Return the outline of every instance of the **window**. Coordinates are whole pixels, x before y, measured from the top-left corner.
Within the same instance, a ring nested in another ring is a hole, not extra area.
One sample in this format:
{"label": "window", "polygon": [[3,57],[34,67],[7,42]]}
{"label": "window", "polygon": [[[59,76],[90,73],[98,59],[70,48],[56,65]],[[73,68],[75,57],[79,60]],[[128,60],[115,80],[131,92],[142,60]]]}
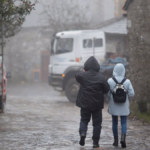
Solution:
{"label": "window", "polygon": [[73,50],[73,38],[58,38],[56,44],[56,54],[65,53],[74,51]]}
{"label": "window", "polygon": [[83,42],[83,48],[92,48],[92,39],[84,39]]}
{"label": "window", "polygon": [[94,45],[95,49],[97,47],[102,47],[103,45],[103,40],[101,39],[94,39]]}
{"label": "window", "polygon": [[[83,42],[83,48],[93,48],[93,39],[84,39]],[[103,45],[103,40],[99,38],[95,38],[94,41],[94,47],[96,48],[104,46]]]}

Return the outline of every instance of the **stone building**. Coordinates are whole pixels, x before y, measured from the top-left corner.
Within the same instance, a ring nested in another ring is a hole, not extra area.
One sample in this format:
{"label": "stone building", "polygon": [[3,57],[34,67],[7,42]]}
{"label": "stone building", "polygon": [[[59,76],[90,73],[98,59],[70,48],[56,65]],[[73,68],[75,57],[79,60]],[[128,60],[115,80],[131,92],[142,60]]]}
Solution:
{"label": "stone building", "polygon": [[[46,51],[48,56],[50,55],[50,32],[46,30],[41,27],[31,27],[27,28],[24,28],[16,35],[12,38],[10,38],[7,42],[6,46],[4,50],[4,61],[8,72],[11,72],[12,76],[12,77],[10,80],[14,82],[22,82],[20,81],[29,82],[34,81],[33,76],[33,71],[35,70],[39,72],[40,75],[41,73],[41,58],[43,55],[42,51]],[[46,69],[48,69],[48,66],[46,66]]]}
{"label": "stone building", "polygon": [[133,86],[135,90],[135,95],[136,93],[134,100],[136,101],[136,105],[135,109],[137,109],[141,111],[141,112],[150,113],[150,0],[127,0],[124,9],[127,10],[127,23],[128,35],[127,42],[128,48],[129,64],[130,72],[130,76],[129,76],[133,84]]}

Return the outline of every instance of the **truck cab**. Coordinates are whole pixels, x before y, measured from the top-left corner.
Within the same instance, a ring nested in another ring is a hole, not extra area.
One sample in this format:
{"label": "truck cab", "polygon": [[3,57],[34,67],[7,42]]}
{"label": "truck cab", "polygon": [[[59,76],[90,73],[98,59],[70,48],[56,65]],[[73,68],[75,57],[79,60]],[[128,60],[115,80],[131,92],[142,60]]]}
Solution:
{"label": "truck cab", "polygon": [[84,64],[87,59],[91,56],[95,56],[95,57],[100,64],[104,61],[106,52],[105,47],[105,36],[104,32],[97,30],[84,30],[82,31],[70,31],[60,32],[56,34],[53,40],[52,44],[50,60],[49,69],[49,84],[55,87],[61,87],[62,91],[65,91],[67,97],[71,102],[75,102],[79,87],[78,83],[75,80],[75,74],[83,69]]}

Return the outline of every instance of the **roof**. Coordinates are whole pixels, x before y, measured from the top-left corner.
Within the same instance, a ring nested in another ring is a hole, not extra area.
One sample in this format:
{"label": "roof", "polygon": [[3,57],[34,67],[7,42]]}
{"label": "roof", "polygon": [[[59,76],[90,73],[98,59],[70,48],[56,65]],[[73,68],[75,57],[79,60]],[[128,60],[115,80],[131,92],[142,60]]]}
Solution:
{"label": "roof", "polygon": [[100,28],[100,30],[101,30],[107,33],[123,34],[127,34],[127,18],[125,17],[121,19],[120,20],[110,24],[106,26]]}
{"label": "roof", "polygon": [[114,18],[113,18],[104,22],[103,22],[100,24],[93,27],[93,29],[97,29],[107,33],[122,34],[127,34],[127,18],[122,16]]}

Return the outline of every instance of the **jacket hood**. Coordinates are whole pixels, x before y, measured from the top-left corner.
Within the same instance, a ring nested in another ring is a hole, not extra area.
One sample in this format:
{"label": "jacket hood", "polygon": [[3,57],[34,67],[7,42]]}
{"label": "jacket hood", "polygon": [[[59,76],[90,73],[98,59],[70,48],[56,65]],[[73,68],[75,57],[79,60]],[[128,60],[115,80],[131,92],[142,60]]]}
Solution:
{"label": "jacket hood", "polygon": [[89,58],[88,59],[85,63],[84,65],[84,69],[87,71],[92,70],[94,70],[98,72],[100,70],[100,66],[98,62],[97,61],[94,56],[92,56]]}
{"label": "jacket hood", "polygon": [[119,63],[117,64],[116,64],[113,70],[113,76],[116,77],[118,76],[125,77],[125,68],[123,64]]}

